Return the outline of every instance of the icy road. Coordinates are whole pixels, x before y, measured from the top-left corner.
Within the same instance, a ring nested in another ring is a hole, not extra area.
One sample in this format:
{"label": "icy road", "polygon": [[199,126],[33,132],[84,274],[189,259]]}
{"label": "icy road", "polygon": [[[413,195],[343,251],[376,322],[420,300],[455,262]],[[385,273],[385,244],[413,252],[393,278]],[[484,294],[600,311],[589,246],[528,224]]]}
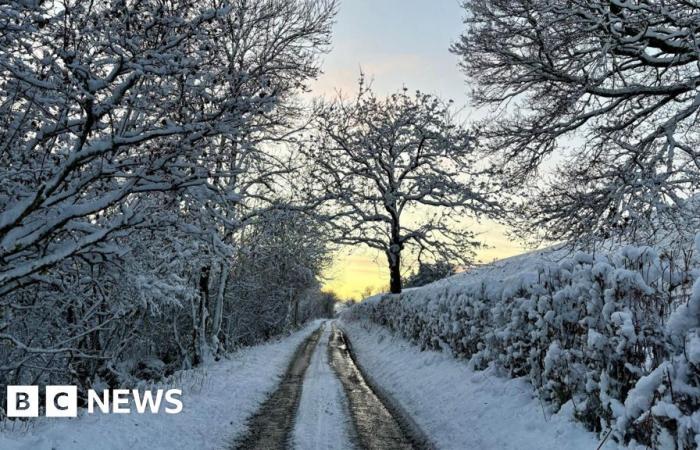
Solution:
{"label": "icy road", "polygon": [[[61,420],[41,418],[22,427],[13,427],[7,422],[0,422],[0,450],[82,450],[96,448],[103,450],[218,450],[224,449],[317,450],[434,448],[448,450],[595,450],[601,445],[596,436],[571,419],[571,411],[565,408],[555,415],[545,414],[531,385],[522,379],[505,379],[493,368],[477,372],[445,352],[423,351],[381,327],[360,321],[339,320],[313,323],[294,333],[259,346],[242,349],[204,367],[179,373],[163,383],[167,387],[182,388],[185,408],[181,414],[87,414],[82,410],[78,418]],[[600,448],[608,450],[618,449],[609,439]]]}
{"label": "icy road", "polygon": [[346,338],[342,331],[332,322],[325,322],[299,346],[279,387],[265,402],[259,410],[249,421],[248,432],[237,440],[232,448],[244,450],[254,449],[261,450],[294,448],[299,449],[367,449],[371,450],[394,449],[420,449],[432,447],[412,421],[394,409],[384,395],[375,393],[355,363]]}

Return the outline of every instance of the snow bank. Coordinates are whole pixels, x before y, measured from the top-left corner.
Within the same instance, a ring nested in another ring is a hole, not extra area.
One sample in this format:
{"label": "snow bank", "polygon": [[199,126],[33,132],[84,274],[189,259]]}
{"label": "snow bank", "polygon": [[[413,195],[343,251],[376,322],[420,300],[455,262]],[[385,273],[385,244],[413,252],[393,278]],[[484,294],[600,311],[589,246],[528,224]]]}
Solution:
{"label": "snow bank", "polygon": [[[478,449],[487,450],[529,449],[546,450],[595,450],[599,444],[595,436],[570,419],[571,409],[568,405],[559,414],[545,414],[539,402],[533,395],[532,386],[523,379],[507,379],[499,376],[493,367],[483,371],[474,371],[463,361],[457,360],[442,352],[424,351],[378,327],[363,327],[360,322],[347,322],[342,325],[350,339],[358,361],[374,380],[385,389],[412,417],[438,448],[446,450]],[[601,448],[610,450],[618,448],[613,442],[608,442]]]}
{"label": "snow bank", "polygon": [[639,443],[656,448],[694,448],[700,444],[700,370],[697,363],[700,328],[700,281],[690,289],[698,273],[696,260],[678,260],[646,247],[624,247],[609,255],[589,255],[581,252],[571,257],[548,258],[542,253],[521,256],[429,285],[356,305],[345,313],[346,318],[367,318],[398,333],[423,349],[442,350],[456,357],[469,360],[471,368],[482,369],[492,366],[513,378],[525,377],[534,387],[548,414],[571,407],[575,417],[591,430],[622,443]]}
{"label": "snow bank", "polygon": [[12,425],[7,422],[1,425],[4,429],[0,434],[0,450],[81,450],[96,448],[101,450],[176,449],[188,450],[195,449],[221,449],[231,442],[233,437],[244,431],[246,419],[254,413],[270,392],[275,389],[297,346],[320,325],[317,320],[288,337],[262,345],[243,349],[230,355],[228,359],[210,365],[204,368],[180,372],[169,381],[167,387],[183,389],[183,411],[176,415],[159,414],[91,415],[83,414],[75,419],[42,418],[35,420],[27,432],[11,431]]}

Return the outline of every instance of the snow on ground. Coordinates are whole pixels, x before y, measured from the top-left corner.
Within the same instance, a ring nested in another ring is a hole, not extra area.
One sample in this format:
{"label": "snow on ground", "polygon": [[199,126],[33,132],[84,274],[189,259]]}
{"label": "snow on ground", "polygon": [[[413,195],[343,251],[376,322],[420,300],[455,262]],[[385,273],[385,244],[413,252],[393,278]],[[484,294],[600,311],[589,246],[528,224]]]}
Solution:
{"label": "snow on ground", "polygon": [[352,448],[348,430],[352,427],[348,410],[347,400],[341,384],[329,364],[328,351],[328,345],[330,333],[330,327],[328,321],[306,372],[293,438],[295,448],[301,450],[340,450]]}
{"label": "snow on ground", "polygon": [[447,285],[454,287],[469,285],[484,280],[491,280],[499,282],[508,277],[527,271],[534,271],[536,267],[550,264],[558,262],[564,258],[572,255],[570,249],[556,246],[543,249],[530,251],[525,253],[513,256],[471,268],[465,272],[461,272],[454,275],[435,282],[429,286],[440,287]]}
{"label": "snow on ground", "polygon": [[[509,277],[525,272],[534,271],[539,267],[544,267],[558,262],[572,254],[570,249],[558,246],[535,250],[473,267],[468,270],[436,281],[421,287],[403,289],[403,292],[408,292],[427,289],[436,291],[445,288],[453,290],[468,290],[487,282],[498,286]],[[379,302],[387,293],[380,293],[361,300],[365,303]]]}
{"label": "snow on ground", "polygon": [[[549,450],[592,450],[598,448],[599,442],[597,437],[569,418],[571,408],[566,405],[559,414],[545,417],[531,385],[522,379],[508,379],[500,377],[491,369],[479,372],[468,368],[466,361],[454,359],[446,353],[420,350],[406,341],[377,326],[357,321],[343,321],[342,325],[349,338],[360,364],[373,380],[390,394],[415,421],[439,449],[522,450],[526,449]],[[620,448],[612,442],[606,442],[603,449],[611,450]]]}
{"label": "snow on ground", "polygon": [[89,449],[112,450],[169,449],[198,450],[219,449],[230,443],[233,437],[244,431],[246,420],[276,387],[298,345],[320,325],[317,320],[289,337],[258,346],[246,348],[233,354],[229,358],[201,369],[180,372],[165,388],[182,388],[183,411],[179,414],[138,414],[82,415],[75,419],[42,418],[37,420],[27,433],[12,432],[6,429],[0,433],[0,450],[82,450]]}

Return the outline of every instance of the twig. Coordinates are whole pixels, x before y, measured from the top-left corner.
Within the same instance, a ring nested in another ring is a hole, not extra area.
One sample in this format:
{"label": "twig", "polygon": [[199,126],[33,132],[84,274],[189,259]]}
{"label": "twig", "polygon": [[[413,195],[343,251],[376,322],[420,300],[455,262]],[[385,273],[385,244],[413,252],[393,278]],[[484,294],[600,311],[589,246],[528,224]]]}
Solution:
{"label": "twig", "polygon": [[605,443],[609,437],[613,429],[612,427],[611,427],[606,434],[603,439],[600,443],[596,449],[596,450],[600,450]]}

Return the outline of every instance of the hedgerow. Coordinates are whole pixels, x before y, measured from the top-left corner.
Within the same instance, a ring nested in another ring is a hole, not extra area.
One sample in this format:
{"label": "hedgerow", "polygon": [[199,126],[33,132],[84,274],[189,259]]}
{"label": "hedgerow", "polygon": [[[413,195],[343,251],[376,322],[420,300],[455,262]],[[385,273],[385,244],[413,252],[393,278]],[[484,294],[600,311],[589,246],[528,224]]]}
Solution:
{"label": "hedgerow", "polygon": [[358,304],[351,315],[367,318],[392,330],[423,348],[453,352],[456,357],[468,359],[475,369],[494,364],[510,377],[527,377],[550,412],[554,412],[570,401],[576,418],[601,436],[627,444],[640,444],[662,449],[687,449],[700,447],[700,281],[690,252],[679,255],[661,254],[649,247],[626,247],[613,254],[594,256],[582,252],[556,263],[533,263],[533,267],[504,279],[486,276],[472,277],[474,282],[445,281],[396,295],[388,295]]}

